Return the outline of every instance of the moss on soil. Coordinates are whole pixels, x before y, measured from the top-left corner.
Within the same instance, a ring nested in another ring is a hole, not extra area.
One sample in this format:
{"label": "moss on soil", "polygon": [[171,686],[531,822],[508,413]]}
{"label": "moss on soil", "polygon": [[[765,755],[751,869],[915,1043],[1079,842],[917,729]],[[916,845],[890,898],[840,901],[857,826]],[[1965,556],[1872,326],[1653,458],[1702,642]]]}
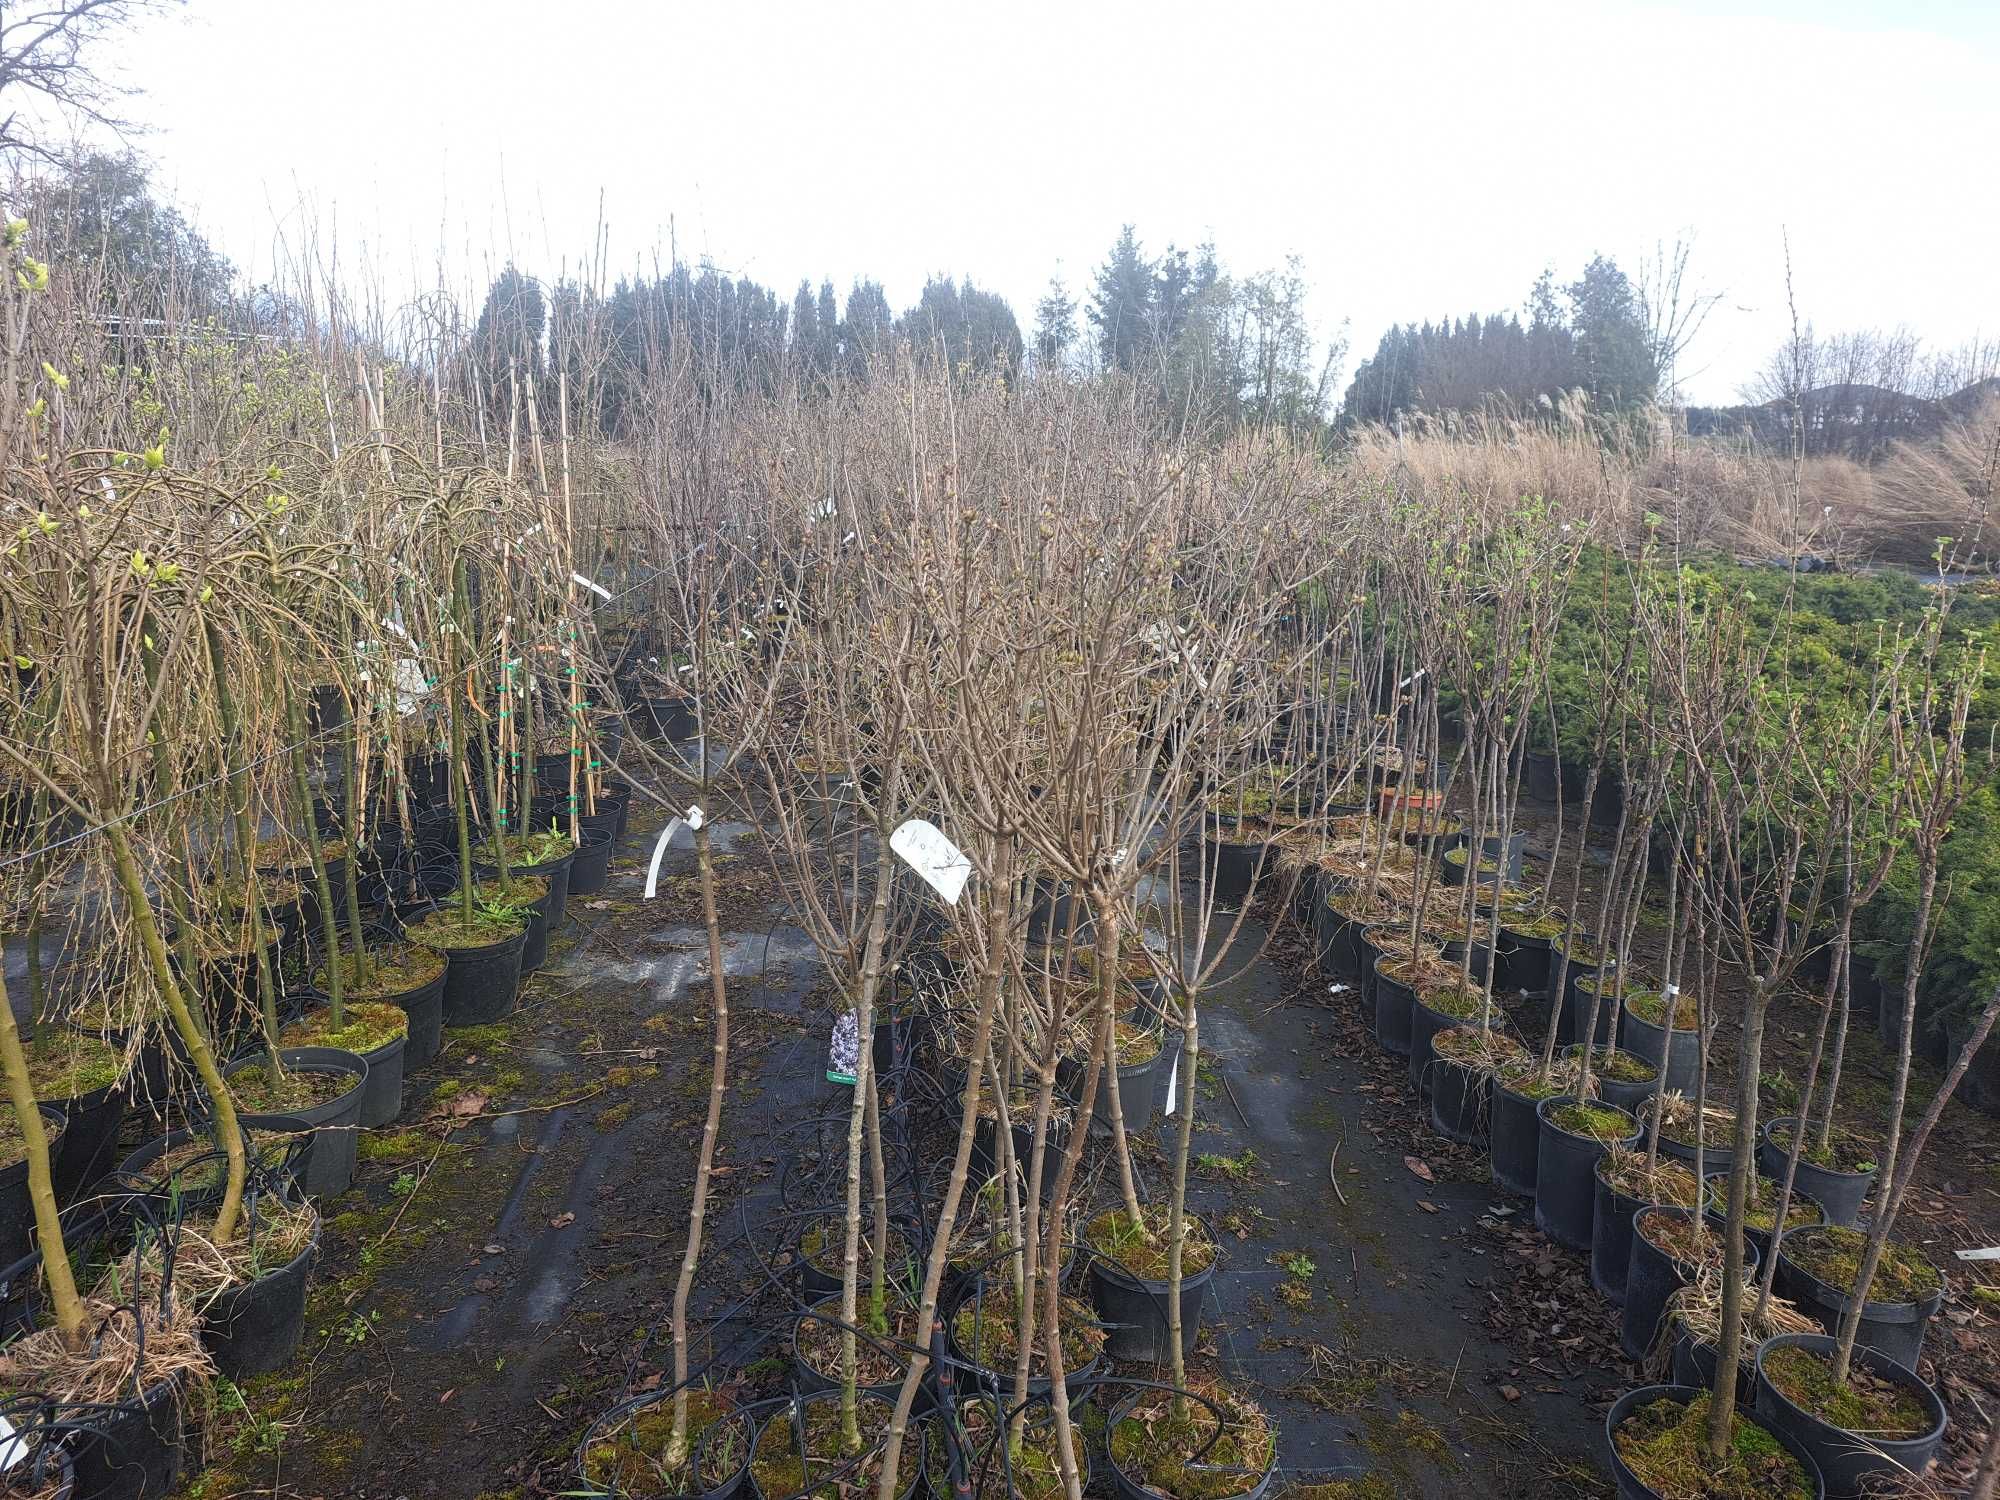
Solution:
{"label": "moss on soil", "polygon": [[1835,1427],[1872,1438],[1895,1440],[1919,1437],[1931,1430],[1931,1418],[1927,1405],[1912,1388],[1874,1375],[1855,1362],[1846,1385],[1835,1384],[1830,1359],[1817,1351],[1793,1345],[1769,1351],[1762,1360],[1762,1371],[1775,1387],[1798,1406]]}
{"label": "moss on soil", "polygon": [[[0,1167],[11,1167],[25,1160],[27,1153],[26,1141],[14,1111],[10,1108],[0,1109]],[[55,1155],[51,1141],[51,1156]]]}
{"label": "moss on soil", "polygon": [[1571,1103],[1550,1111],[1547,1117],[1551,1123],[1572,1134],[1606,1142],[1628,1139],[1635,1130],[1631,1117],[1623,1111],[1612,1107],[1593,1104]]}
{"label": "moss on soil", "polygon": [[[584,1478],[632,1500],[661,1500],[713,1491],[735,1475],[746,1459],[754,1424],[725,1398],[712,1391],[693,1389],[688,1392],[684,1451],[680,1463],[669,1469],[665,1461],[673,1430],[674,1401],[670,1396],[631,1415],[616,1431],[591,1444],[583,1453],[582,1470]],[[701,1471],[697,1480],[688,1458],[700,1453]],[[720,1427],[710,1438],[710,1428]]]}
{"label": "moss on soil", "polygon": [[525,917],[516,917],[504,922],[475,913],[471,924],[464,923],[456,905],[446,905],[406,928],[406,935],[414,942],[436,949],[481,948],[496,944],[525,930],[527,924]]}
{"label": "moss on soil", "polygon": [[[1774,1228],[1779,1184],[1760,1174],[1751,1178],[1745,1222],[1748,1227],[1767,1234]],[[1787,1210],[1787,1231],[1823,1223],[1824,1215],[1820,1206],[1801,1195],[1796,1187]],[[1707,1202],[1710,1210],[1719,1215],[1725,1212],[1729,1182],[1724,1178],[1711,1180],[1708,1186]]]}
{"label": "moss on soil", "polygon": [[1616,1082],[1635,1084],[1649,1082],[1657,1078],[1658,1070],[1652,1063],[1632,1053],[1617,1049],[1599,1049],[1592,1054],[1591,1067],[1594,1075]]}
{"label": "moss on soil", "polygon": [[228,1076],[229,1091],[241,1108],[250,1114],[291,1114],[330,1102],[356,1086],[354,1075],[290,1067],[274,1078],[266,1064],[258,1063],[237,1070]]}
{"label": "moss on soil", "polygon": [[[1800,1158],[1824,1170],[1848,1173],[1866,1173],[1876,1170],[1877,1160],[1872,1147],[1866,1142],[1844,1131],[1836,1129],[1830,1134],[1827,1145],[1823,1148],[1810,1141]],[[1769,1132],[1770,1141],[1777,1150],[1788,1155],[1793,1145],[1793,1128],[1790,1122],[1775,1124]]]}
{"label": "moss on soil", "polygon": [[317,1009],[285,1027],[280,1036],[280,1044],[286,1048],[313,1046],[334,1048],[364,1055],[408,1035],[408,1014],[399,1005],[359,1001],[344,1005],[344,1026],[332,1028],[330,1007]]}
{"label": "moss on soil", "polygon": [[[841,1449],[839,1399],[809,1400],[802,1412],[806,1454],[799,1455],[791,1420],[769,1420],[760,1433],[752,1457],[752,1476],[761,1494],[815,1500],[848,1500],[871,1492],[881,1471],[879,1450],[870,1437],[886,1433],[893,1413],[891,1405],[869,1393],[862,1393],[857,1402],[857,1424],[863,1440],[863,1456],[858,1460]],[[907,1492],[919,1474],[918,1464],[905,1464],[898,1475],[899,1493]]]}
{"label": "moss on soil", "polygon": [[[824,1274],[838,1276],[842,1274],[845,1249],[844,1222],[830,1215],[808,1225],[801,1238],[800,1253],[805,1261]],[[885,1267],[893,1277],[910,1264],[910,1250],[903,1233],[892,1225],[885,1255]],[[867,1280],[873,1252],[872,1221],[864,1221],[858,1240],[857,1252],[863,1280]]]}
{"label": "moss on soil", "polygon": [[1765,1429],[1746,1416],[1735,1416],[1728,1456],[1719,1467],[1708,1458],[1706,1440],[1710,1397],[1704,1392],[1684,1405],[1665,1398],[1633,1410],[1612,1435],[1619,1456],[1638,1478],[1668,1500],[1812,1500],[1814,1489],[1806,1470]]}
{"label": "moss on soil", "polygon": [[1259,1485],[1275,1460],[1276,1434],[1272,1423],[1255,1404],[1220,1387],[1196,1383],[1190,1387],[1218,1404],[1226,1415],[1219,1434],[1216,1414],[1199,1401],[1189,1401],[1185,1418],[1176,1421],[1165,1393],[1151,1394],[1113,1426],[1108,1435],[1108,1454],[1126,1475],[1140,1479],[1146,1487],[1175,1500],[1218,1500],[1245,1493]]}
{"label": "moss on soil", "polygon": [[[1638,1018],[1656,1027],[1665,1024],[1666,1004],[1662,991],[1646,988],[1628,990],[1625,999],[1627,1009]],[[1672,1029],[1682,1031],[1692,1031],[1698,1025],[1699,1009],[1697,998],[1683,992],[1676,997]]]}
{"label": "moss on soil", "polygon": [[[959,1349],[976,1365],[1010,1380],[1016,1361],[1019,1308],[1010,1279],[1002,1279],[998,1285],[989,1285],[981,1296],[968,1296],[953,1314],[952,1333]],[[1067,1295],[1061,1300],[1058,1317],[1066,1377],[1100,1356],[1106,1337],[1090,1308]],[[1031,1378],[1047,1375],[1047,1361],[1038,1327],[1028,1361]]]}
{"label": "moss on soil", "polygon": [[[446,961],[436,949],[417,944],[398,943],[367,951],[366,977],[357,981],[353,954],[342,952],[339,961],[345,998],[360,1001],[374,1000],[412,993],[434,981],[445,971]],[[321,964],[312,974],[312,984],[324,994],[329,987],[328,967]]]}
{"label": "moss on soil", "polygon": [[1278,1492],[1275,1500],[1398,1500],[1402,1492],[1380,1476],[1372,1474],[1358,1478],[1341,1479],[1315,1483],[1295,1483]]}
{"label": "moss on soil", "polygon": [[1162,1045],[1161,1033],[1156,1029],[1131,1021],[1121,1019],[1115,1023],[1118,1063],[1119,1067],[1135,1067],[1150,1061],[1159,1055]]}
{"label": "moss on soil", "polygon": [[1546,1079],[1538,1077],[1539,1059],[1531,1055],[1525,1055],[1516,1062],[1502,1067],[1497,1075],[1500,1084],[1514,1094],[1536,1101],[1560,1096],[1569,1092],[1575,1086],[1576,1070],[1561,1060],[1553,1064]]}
{"label": "moss on soil", "polygon": [[[1851,1291],[1857,1279],[1867,1237],[1862,1231],[1838,1226],[1822,1226],[1789,1235],[1783,1243],[1784,1257],[1826,1284],[1839,1290]],[[1876,1303],[1911,1303],[1921,1301],[1941,1289],[1942,1274],[1917,1248],[1891,1240],[1886,1245],[1867,1298]]]}
{"label": "moss on soil", "polygon": [[1709,1264],[1720,1265],[1723,1252],[1722,1239],[1698,1218],[1689,1214],[1648,1213],[1635,1220],[1635,1230],[1652,1246],[1680,1264],[1690,1266]]}
{"label": "moss on soil", "polygon": [[100,1039],[54,1026],[40,1033],[26,1049],[31,1081],[38,1099],[58,1104],[116,1083],[122,1072],[122,1052]]}
{"label": "moss on soil", "polygon": [[[1133,1225],[1122,1208],[1114,1207],[1093,1217],[1084,1227],[1082,1237],[1086,1245],[1135,1277],[1164,1282],[1169,1274],[1168,1212],[1166,1205],[1141,1204],[1144,1226]],[[1191,1215],[1183,1215],[1182,1276],[1199,1274],[1214,1263],[1216,1246],[1200,1220]]]}
{"label": "moss on soil", "polygon": [[1484,992],[1476,986],[1464,984],[1455,974],[1451,979],[1435,984],[1426,984],[1418,991],[1421,1002],[1429,1008],[1442,1014],[1461,1020],[1477,1020],[1486,1004]]}
{"label": "moss on soil", "polygon": [[[1010,1493],[1024,1500],[1055,1500],[1064,1493],[1057,1431],[1053,1419],[1031,1417],[1016,1448],[1003,1459],[995,1450],[995,1425],[993,1403],[982,1397],[960,1405],[958,1427],[964,1450],[965,1476],[974,1500],[1006,1500]],[[933,1427],[925,1460],[933,1495],[951,1495],[950,1455],[939,1427]],[[1082,1470],[1084,1439],[1079,1433],[1074,1457]]]}

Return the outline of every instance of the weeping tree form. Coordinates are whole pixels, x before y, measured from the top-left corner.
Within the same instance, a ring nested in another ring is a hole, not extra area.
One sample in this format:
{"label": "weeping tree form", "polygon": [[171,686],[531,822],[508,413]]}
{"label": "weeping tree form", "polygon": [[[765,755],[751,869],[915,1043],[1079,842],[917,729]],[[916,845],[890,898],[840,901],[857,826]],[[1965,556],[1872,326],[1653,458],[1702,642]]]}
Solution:
{"label": "weeping tree form", "polygon": [[[228,1167],[214,1234],[227,1243],[239,1230],[246,1164],[236,1112],[209,1040],[169,951],[151,887],[153,838],[175,819],[188,785],[178,773],[183,762],[153,755],[156,742],[216,732],[202,687],[200,606],[209,587],[201,581],[186,517],[205,517],[219,506],[210,486],[179,478],[158,461],[122,463],[91,456],[67,465],[14,472],[15,494],[29,496],[29,521],[0,566],[7,651],[42,674],[52,710],[32,744],[0,737],[0,759],[99,833],[87,856],[95,878],[116,894],[104,937],[131,959],[129,983],[151,985],[211,1101]],[[47,1145],[12,1022],[0,1027],[0,1064],[4,1064],[28,1148],[32,1200],[57,1324],[73,1342],[82,1318],[49,1186]]]}

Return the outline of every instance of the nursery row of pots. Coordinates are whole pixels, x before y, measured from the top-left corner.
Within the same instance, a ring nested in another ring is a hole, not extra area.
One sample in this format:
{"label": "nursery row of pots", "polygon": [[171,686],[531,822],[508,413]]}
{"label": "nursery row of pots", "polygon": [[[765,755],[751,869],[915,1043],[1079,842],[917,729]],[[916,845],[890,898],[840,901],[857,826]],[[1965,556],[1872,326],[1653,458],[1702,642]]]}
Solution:
{"label": "nursery row of pots", "polygon": [[[1592,988],[1609,971],[1594,940],[1576,938],[1564,964],[1561,937],[1500,924],[1500,945],[1443,954],[1481,980],[1492,965],[1496,996],[1513,990],[1549,1006],[1552,975],[1567,970],[1555,1035],[1568,1047],[1547,1070],[1513,1037],[1507,1013],[1425,993],[1401,979],[1393,961],[1400,932],[1346,918],[1336,905],[1343,882],[1328,879],[1307,903],[1320,967],[1349,981],[1362,1019],[1384,1051],[1407,1058],[1412,1094],[1440,1134],[1464,1144],[1486,1143],[1494,1182],[1533,1201],[1536,1226],[1556,1244],[1589,1254],[1593,1285],[1621,1310],[1621,1343],[1635,1362],[1670,1359],[1678,1384],[1633,1392],[1615,1406],[1607,1423],[1622,1495],[1661,1495],[1636,1475],[1647,1444],[1676,1442],[1677,1423],[1699,1423],[1718,1360],[1713,1346],[1674,1312],[1675,1294],[1720,1270],[1735,1117],[1725,1112],[1715,1140],[1649,1122],[1655,1100],[1693,1086],[1698,1033],[1637,985],[1623,998],[1621,1030],[1597,1029],[1590,1099],[1563,1090],[1577,1081]],[[1862,1236],[1855,1228],[1874,1179],[1873,1168],[1851,1171],[1801,1158],[1778,1255],[1776,1291],[1825,1331],[1776,1334],[1747,1350],[1739,1388],[1742,1402],[1797,1462],[1815,1494],[1854,1496],[1885,1475],[1920,1472],[1941,1448],[1945,1427],[1944,1405],[1916,1370],[1926,1327],[1943,1299],[1944,1278],[1924,1261],[1914,1273],[1929,1285],[1921,1295],[1868,1301],[1862,1312],[1855,1361],[1880,1385],[1906,1395],[1896,1435],[1836,1424],[1810,1398],[1814,1367],[1801,1365],[1808,1353],[1824,1369],[1850,1301],[1834,1266],[1851,1277]],[[1746,1236],[1746,1282],[1772,1248],[1772,1204],[1800,1121],[1784,1116],[1760,1127]]]}

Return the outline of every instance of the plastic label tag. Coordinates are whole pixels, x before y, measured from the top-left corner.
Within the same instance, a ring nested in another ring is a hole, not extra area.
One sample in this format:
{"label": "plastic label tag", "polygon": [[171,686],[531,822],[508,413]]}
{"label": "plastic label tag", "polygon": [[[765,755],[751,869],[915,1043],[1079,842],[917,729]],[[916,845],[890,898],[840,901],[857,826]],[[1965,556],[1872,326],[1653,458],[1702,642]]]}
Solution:
{"label": "plastic label tag", "polygon": [[607,601],[613,598],[612,593],[601,585],[577,572],[573,572],[571,576],[573,581],[593,591]]}
{"label": "plastic label tag", "polygon": [[27,1458],[31,1451],[25,1440],[17,1435],[16,1429],[4,1416],[0,1416],[0,1471],[10,1469]]}
{"label": "plastic label tag", "polygon": [[922,819],[912,819],[899,826],[891,836],[891,848],[928,884],[950,904],[955,906],[971,872],[971,864],[966,855],[932,824]]}
{"label": "plastic label tag", "polygon": [[1176,1053],[1168,1081],[1165,1114],[1171,1115],[1176,1112],[1178,1101],[1178,1066],[1181,1054]]}

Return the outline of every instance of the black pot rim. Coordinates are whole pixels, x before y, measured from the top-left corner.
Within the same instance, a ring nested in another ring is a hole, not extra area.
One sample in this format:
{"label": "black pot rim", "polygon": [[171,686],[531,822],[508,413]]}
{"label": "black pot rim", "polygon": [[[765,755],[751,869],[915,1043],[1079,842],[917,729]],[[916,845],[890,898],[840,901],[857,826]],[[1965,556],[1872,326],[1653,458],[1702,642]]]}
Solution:
{"label": "black pot rim", "polygon": [[[55,1150],[68,1128],[68,1113],[59,1105],[46,1101],[37,1101],[39,1111],[43,1117],[47,1148],[51,1155],[52,1169]],[[21,1159],[0,1168],[0,1180],[10,1181],[27,1178],[29,1161],[25,1148]]]}
{"label": "black pot rim", "polygon": [[[329,1112],[329,1118],[337,1117],[339,1110],[357,1096],[366,1086],[370,1064],[364,1056],[340,1049],[316,1047],[279,1048],[280,1061],[295,1071],[337,1074],[353,1078],[351,1086],[335,1097],[300,1114],[238,1110],[239,1123],[278,1119],[304,1119],[307,1114]],[[260,1046],[233,1057],[223,1068],[224,1077],[243,1065],[264,1062],[266,1054]],[[341,1058],[352,1058],[357,1067],[348,1067]],[[321,1054],[311,1058],[299,1057],[303,1053]]]}
{"label": "black pot rim", "polygon": [[1926,1445],[1942,1439],[1949,1417],[1939,1394],[1915,1371],[1880,1351],[1857,1342],[1854,1352],[1856,1360],[1866,1359],[1875,1374],[1919,1393],[1935,1416],[1933,1426],[1922,1435],[1907,1438],[1883,1439],[1837,1427],[1794,1403],[1764,1374],[1764,1356],[1775,1348],[1810,1346],[1817,1352],[1832,1352],[1838,1341],[1828,1334],[1791,1333],[1775,1335],[1759,1344],[1756,1352],[1755,1367],[1758,1381],[1798,1419],[1843,1436],[1860,1437],[1879,1449]]}
{"label": "black pot rim", "polygon": [[1633,1024],[1664,1034],[1692,1036],[1698,1034],[1698,1027],[1684,1028],[1653,1022],[1638,1014],[1631,1009],[1632,996],[1628,993],[1621,1002],[1621,1009],[1626,1020]]}
{"label": "black pot rim", "polygon": [[[908,1466],[907,1480],[902,1478],[899,1465],[899,1486],[896,1500],[908,1500],[923,1475],[928,1451],[928,1426],[920,1427],[913,1420],[909,1432],[917,1435],[918,1448],[914,1455],[915,1461]],[[792,1402],[780,1406],[756,1426],[746,1463],[746,1470],[750,1469],[763,1434],[774,1423],[789,1419]],[[838,1389],[800,1394],[796,1403],[801,1406],[826,1401],[836,1401],[841,1397]],[[907,1433],[903,1457],[910,1458],[908,1434]],[[880,1399],[873,1391],[865,1391],[868,1396]],[[751,1483],[755,1486],[755,1475],[750,1474]],[[883,1403],[892,1407],[895,1403],[891,1400]]]}
{"label": "black pot rim", "polygon": [[[579,1485],[587,1485],[609,1497],[618,1495],[615,1489],[607,1490],[587,1478],[584,1471],[585,1456],[591,1447],[607,1438],[612,1430],[639,1412],[673,1399],[676,1391],[669,1387],[648,1392],[638,1399],[622,1401],[593,1421],[575,1450],[573,1466]],[[683,1500],[716,1500],[739,1492],[747,1476],[756,1438],[762,1426],[748,1408],[736,1404],[721,1420],[734,1416],[740,1418],[750,1437],[739,1468],[719,1485]]]}

